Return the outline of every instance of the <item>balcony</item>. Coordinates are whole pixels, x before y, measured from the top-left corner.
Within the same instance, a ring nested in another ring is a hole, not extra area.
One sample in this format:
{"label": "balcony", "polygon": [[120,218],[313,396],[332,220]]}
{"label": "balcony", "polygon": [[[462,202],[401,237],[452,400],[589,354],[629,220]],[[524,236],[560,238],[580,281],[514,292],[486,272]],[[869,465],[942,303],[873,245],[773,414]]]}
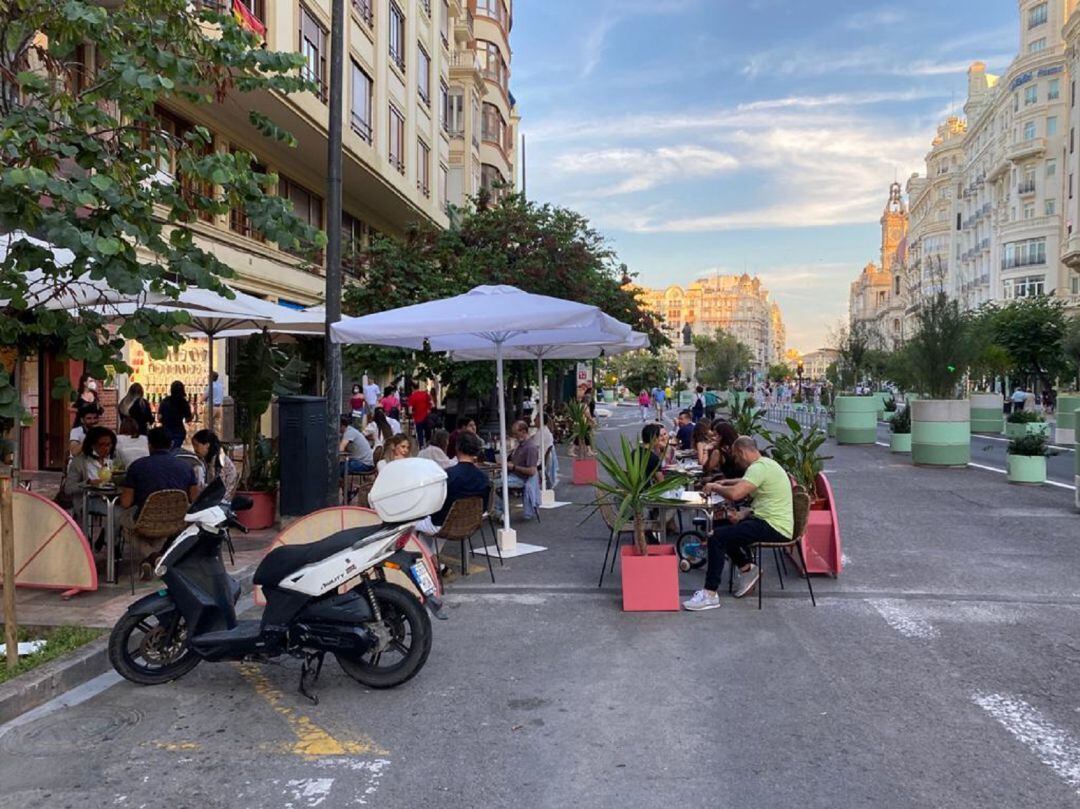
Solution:
{"label": "balcony", "polygon": [[1071,234],[1065,244],[1061,257],[1062,263],[1074,270],[1080,270],[1080,233]]}
{"label": "balcony", "polygon": [[1020,183],[1018,186],[1018,195],[1023,196],[1034,195],[1036,190],[1036,185],[1034,179]]}
{"label": "balcony", "polygon": [[1014,143],[1008,149],[1006,153],[1006,158],[1010,161],[1014,163],[1031,158],[1042,156],[1046,151],[1046,138],[1033,138]]}
{"label": "balcony", "polygon": [[472,12],[466,8],[463,13],[456,16],[454,22],[454,39],[459,47],[464,47],[475,38],[474,33],[474,18]]}

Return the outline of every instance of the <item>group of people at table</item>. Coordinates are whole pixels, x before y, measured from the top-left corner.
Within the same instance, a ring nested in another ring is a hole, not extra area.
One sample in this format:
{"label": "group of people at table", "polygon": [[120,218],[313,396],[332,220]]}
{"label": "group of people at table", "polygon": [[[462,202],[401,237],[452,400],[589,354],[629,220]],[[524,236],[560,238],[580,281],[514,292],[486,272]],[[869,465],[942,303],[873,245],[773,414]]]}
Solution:
{"label": "group of people at table", "polygon": [[692,412],[684,409],[677,415],[675,436],[671,436],[663,423],[648,423],[641,430],[641,442],[644,450],[650,453],[646,469],[656,481],[663,480],[668,463],[678,453],[694,453],[702,470],[701,492],[705,495],[718,494],[725,503],[714,531],[708,540],[708,557],[704,585],[682,606],[694,612],[720,607],[719,591],[726,558],[735,566],[733,594],[738,599],[753,591],[761,578],[750,549],[756,542],[789,542],[794,530],[792,487],[788,474],[776,461],[763,454],[752,436],[740,436],[732,425],[723,419],[694,421]]}

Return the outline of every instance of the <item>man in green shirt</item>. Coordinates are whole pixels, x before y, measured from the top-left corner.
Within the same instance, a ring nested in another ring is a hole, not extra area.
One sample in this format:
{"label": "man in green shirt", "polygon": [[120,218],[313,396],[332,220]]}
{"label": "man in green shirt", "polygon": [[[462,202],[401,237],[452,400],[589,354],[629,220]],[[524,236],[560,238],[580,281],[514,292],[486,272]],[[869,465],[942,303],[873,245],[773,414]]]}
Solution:
{"label": "man in green shirt", "polygon": [[706,484],[704,491],[719,494],[732,503],[748,498],[752,499],[752,508],[744,508],[730,515],[730,523],[718,527],[708,541],[708,560],[704,588],[683,604],[685,609],[695,611],[713,609],[720,606],[717,590],[721,582],[725,555],[739,568],[734,591],[735,597],[743,597],[757,585],[760,575],[757,565],[753,564],[749,548],[753,543],[763,541],[783,542],[791,540],[794,526],[791,482],[787,474],[779,464],[761,454],[751,436],[740,436],[732,445],[733,458],[738,466],[746,470],[743,478]]}

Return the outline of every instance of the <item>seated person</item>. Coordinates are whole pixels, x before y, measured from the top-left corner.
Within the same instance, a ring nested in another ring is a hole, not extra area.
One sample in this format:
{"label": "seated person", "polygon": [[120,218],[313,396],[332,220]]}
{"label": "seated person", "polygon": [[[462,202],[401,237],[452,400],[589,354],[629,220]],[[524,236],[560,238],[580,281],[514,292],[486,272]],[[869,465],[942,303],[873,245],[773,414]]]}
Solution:
{"label": "seated person", "polygon": [[149,447],[147,437],[140,433],[139,424],[129,415],[122,420],[117,438],[116,455],[125,467],[130,466],[137,459],[149,455]]}
{"label": "seated person", "polygon": [[734,457],[732,446],[739,436],[733,425],[725,420],[719,419],[713,422],[713,431],[717,437],[717,447],[721,456],[719,470],[723,477],[729,479],[743,477],[743,468],[739,466]]}
{"label": "seated person", "polygon": [[[161,426],[148,431],[150,453],[147,457],[135,460],[127,470],[120,492],[119,506],[124,509],[120,517],[120,525],[130,531],[134,528],[138,515],[149,496],[158,491],[177,489],[185,491],[190,502],[198,495],[198,484],[194,470],[189,463],[171,453],[173,441],[168,431]],[[157,555],[163,542],[159,540],[150,542],[134,536],[136,556],[142,559],[140,566],[140,578],[145,581],[151,579],[153,567],[153,557]]]}
{"label": "seated person", "polygon": [[450,457],[448,451],[450,434],[444,429],[437,428],[432,431],[430,439],[427,445],[419,451],[418,457],[429,459],[439,464],[441,468],[447,469],[456,464],[456,459]]}
{"label": "seated person", "polygon": [[347,415],[340,416],[339,433],[341,437],[339,444],[339,452],[348,454],[347,464],[342,464],[342,475],[347,471],[351,474],[363,474],[375,471],[372,446],[357,428],[353,426],[351,416]]}
{"label": "seated person", "polygon": [[399,421],[388,416],[383,408],[379,407],[374,410],[372,418],[365,427],[364,436],[373,449],[381,447],[394,436],[403,432],[402,427]]}
{"label": "seated person", "polygon": [[401,434],[396,434],[384,444],[384,451],[383,456],[376,465],[377,468],[380,472],[385,466],[393,461],[410,457],[412,448],[411,440],[407,435]]}
{"label": "seated person", "polygon": [[462,433],[469,432],[473,434],[477,434],[477,426],[475,420],[471,417],[463,416],[458,418],[456,429],[450,433],[447,450],[447,455],[451,458],[456,457],[457,451],[457,442]]}
{"label": "seated person", "polygon": [[83,443],[89,430],[98,425],[102,410],[96,403],[80,405],[76,415],[77,424],[69,431],[69,454],[74,457],[82,451]]}
{"label": "seated person", "polygon": [[703,474],[710,475],[719,471],[722,458],[717,443],[717,436],[713,433],[710,423],[704,419],[695,424],[692,440],[699,464],[702,468]]}
{"label": "seated person", "polygon": [[[86,516],[83,512],[83,488],[85,484],[96,485],[103,482],[102,469],[110,466],[115,454],[117,436],[109,429],[102,426],[94,426],[88,430],[79,452],[71,457],[64,483],[64,490],[72,499],[74,516],[80,524]],[[92,515],[102,515],[106,514],[106,505],[100,498],[89,499],[88,507]]]}
{"label": "seated person", "polygon": [[[239,483],[239,473],[234,463],[223,447],[216,433],[208,429],[201,429],[192,436],[193,453],[201,460],[201,472],[200,489],[220,478],[225,486],[225,493],[222,502],[231,503]],[[199,477],[199,470],[195,472]]]}
{"label": "seated person", "polygon": [[704,588],[683,604],[685,609],[695,611],[718,608],[720,604],[717,591],[721,583],[725,555],[738,567],[734,588],[735,598],[743,597],[757,585],[760,575],[757,565],[753,564],[749,548],[755,541],[786,542],[791,540],[794,527],[792,489],[788,475],[778,463],[762,455],[752,437],[740,436],[733,444],[733,458],[745,471],[742,479],[726,480],[706,484],[702,490],[708,493],[717,493],[733,503],[748,497],[752,500],[752,508],[743,508],[729,516],[730,523],[718,526],[708,541],[708,559]]}
{"label": "seated person", "polygon": [[[523,516],[526,521],[536,516],[540,501],[539,478],[539,450],[537,442],[528,442],[529,434],[528,425],[523,421],[516,421],[511,428],[511,433],[517,444],[507,460],[507,482],[510,489],[523,489]],[[500,500],[498,507],[502,510],[503,506]]]}
{"label": "seated person", "polygon": [[648,452],[650,457],[647,468],[654,483],[658,483],[664,481],[663,464],[663,456],[666,451],[669,436],[665,427],[658,423],[648,423],[641,430],[641,447],[639,451]]}
{"label": "seated person", "polygon": [[[446,470],[447,478],[446,497],[439,511],[419,521],[416,526],[416,530],[430,537],[438,533],[453,503],[458,500],[470,497],[481,497],[486,507],[490,490],[490,482],[488,476],[475,466],[483,449],[483,442],[475,433],[463,432],[459,439],[458,451],[455,465]],[[441,549],[441,544],[430,549],[437,555]]]}
{"label": "seated person", "polygon": [[676,425],[677,429],[676,435],[678,442],[678,449],[684,451],[694,449],[693,440],[694,424],[690,410],[683,409],[678,413]]}

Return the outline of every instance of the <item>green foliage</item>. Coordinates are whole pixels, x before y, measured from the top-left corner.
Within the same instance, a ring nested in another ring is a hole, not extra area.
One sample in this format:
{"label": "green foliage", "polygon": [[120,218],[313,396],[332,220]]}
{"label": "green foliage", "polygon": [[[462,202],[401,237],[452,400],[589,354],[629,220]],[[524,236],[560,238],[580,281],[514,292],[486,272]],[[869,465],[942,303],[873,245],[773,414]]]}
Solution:
{"label": "green foliage", "polygon": [[1045,420],[1041,415],[1033,411],[1019,410],[1021,411],[1013,411],[1006,415],[1006,423],[1019,424],[1040,423]]}
{"label": "green foliage", "polygon": [[898,406],[895,398],[891,397],[884,399],[883,404],[883,408],[885,412],[889,412],[893,413],[897,412]]}
{"label": "green foliage", "polygon": [[794,376],[792,369],[787,364],[781,363],[769,365],[767,377],[770,381],[777,383],[783,382],[786,379]]}
{"label": "green foliage", "polygon": [[1009,444],[1007,450],[1008,454],[1022,456],[1034,457],[1045,456],[1049,454],[1047,438],[1043,433],[1036,433],[1034,434],[1028,434],[1012,440]]}
{"label": "green foliage", "polygon": [[959,384],[974,358],[977,345],[970,320],[961,310],[957,301],[949,298],[943,291],[929,296],[923,300],[917,315],[917,332],[901,349],[905,364],[917,389],[935,399],[956,399]]}
{"label": "green foliage", "polygon": [[820,455],[818,451],[827,438],[827,434],[815,426],[805,428],[794,419],[789,418],[785,420],[789,433],[762,432],[763,437],[772,445],[771,457],[790,475],[809,492],[816,492],[816,476],[824,470],[824,462],[832,457]]}
{"label": "green foliage", "polygon": [[909,434],[911,431],[911,421],[910,406],[906,406],[897,410],[895,415],[890,421],[890,429],[893,434]]}
{"label": "green foliage", "polygon": [[1040,378],[1045,386],[1051,387],[1054,379],[1066,369],[1066,355],[1063,345],[1068,329],[1062,300],[1047,295],[1013,299],[1006,304],[988,304],[980,311],[976,324],[981,339],[1000,346],[1012,358],[1017,373],[1030,379]]}
{"label": "green foliage", "polygon": [[1072,372],[1075,384],[1074,390],[1080,390],[1080,316],[1073,316],[1068,322],[1065,334],[1062,340],[1062,349]]}
{"label": "green foliage", "polygon": [[[123,0],[106,4],[77,0],[47,3],[36,0],[9,0],[0,7],[0,232],[23,231],[74,254],[69,265],[58,267],[52,252],[23,239],[15,241],[0,266],[0,345],[17,347],[26,355],[43,348],[99,368],[107,363],[127,371],[119,356],[125,339],[138,339],[156,359],[182,340],[174,328],[185,316],[144,310],[127,319],[115,334],[107,331],[102,314],[83,310],[76,319],[64,301],[71,280],[92,278],[127,296],[148,290],[169,295],[189,284],[217,290],[232,270],[195,242],[193,226],[200,218],[242,209],[257,229],[284,247],[321,246],[325,237],[296,218],[290,203],[269,194],[277,178],[253,171],[251,154],[213,151],[207,129],[197,126],[179,135],[162,129],[157,106],[248,105],[240,96],[254,92],[290,93],[310,87],[299,75],[301,54],[270,52],[231,16],[180,0]],[[254,117],[256,128],[281,140],[281,132]],[[40,271],[42,281],[31,298],[30,271]],[[90,67],[76,62],[82,52],[94,53]]]}
{"label": "green foliage", "polygon": [[768,435],[763,426],[762,413],[757,409],[755,400],[748,396],[729,401],[730,421],[740,436]]}
{"label": "green foliage", "polygon": [[851,390],[859,383],[866,369],[867,356],[874,346],[880,343],[880,338],[876,331],[866,321],[856,321],[849,324],[841,324],[832,335],[833,348],[839,352],[840,358],[837,364],[835,385],[842,390]]}
{"label": "green foliage", "polygon": [[649,390],[655,386],[664,386],[669,376],[673,375],[677,364],[673,356],[668,352],[653,353],[648,351],[637,351],[610,358],[606,364],[607,372],[615,375],[620,383],[624,385],[636,396],[642,389]]}
{"label": "green foliage", "polygon": [[96,639],[104,632],[100,629],[75,626],[58,626],[45,629],[18,627],[18,641],[23,642],[35,640],[46,640],[45,646],[35,653],[19,657],[17,666],[13,671],[9,671],[6,666],[0,666],[0,683],[6,682],[10,679],[60,657]]}
{"label": "green foliage", "polygon": [[687,479],[683,476],[675,474],[666,476],[662,482],[657,483],[648,471],[650,456],[648,448],[632,445],[624,436],[620,436],[620,452],[612,454],[602,450],[598,453],[598,460],[609,480],[602,480],[594,485],[614,500],[617,518],[615,528],[617,532],[632,522],[638,552],[643,555],[647,552],[643,523],[647,510],[658,501],[663,502],[675,490],[686,485]]}
{"label": "green foliage", "polygon": [[594,426],[588,407],[576,400],[571,400],[566,403],[567,414],[570,421],[570,436],[573,444],[583,447],[591,444]]}
{"label": "green foliage", "polygon": [[751,350],[732,335],[718,329],[714,336],[698,335],[693,337],[693,343],[697,350],[696,362],[698,379],[703,384],[721,387],[727,385],[732,378],[748,369],[753,358]]}

